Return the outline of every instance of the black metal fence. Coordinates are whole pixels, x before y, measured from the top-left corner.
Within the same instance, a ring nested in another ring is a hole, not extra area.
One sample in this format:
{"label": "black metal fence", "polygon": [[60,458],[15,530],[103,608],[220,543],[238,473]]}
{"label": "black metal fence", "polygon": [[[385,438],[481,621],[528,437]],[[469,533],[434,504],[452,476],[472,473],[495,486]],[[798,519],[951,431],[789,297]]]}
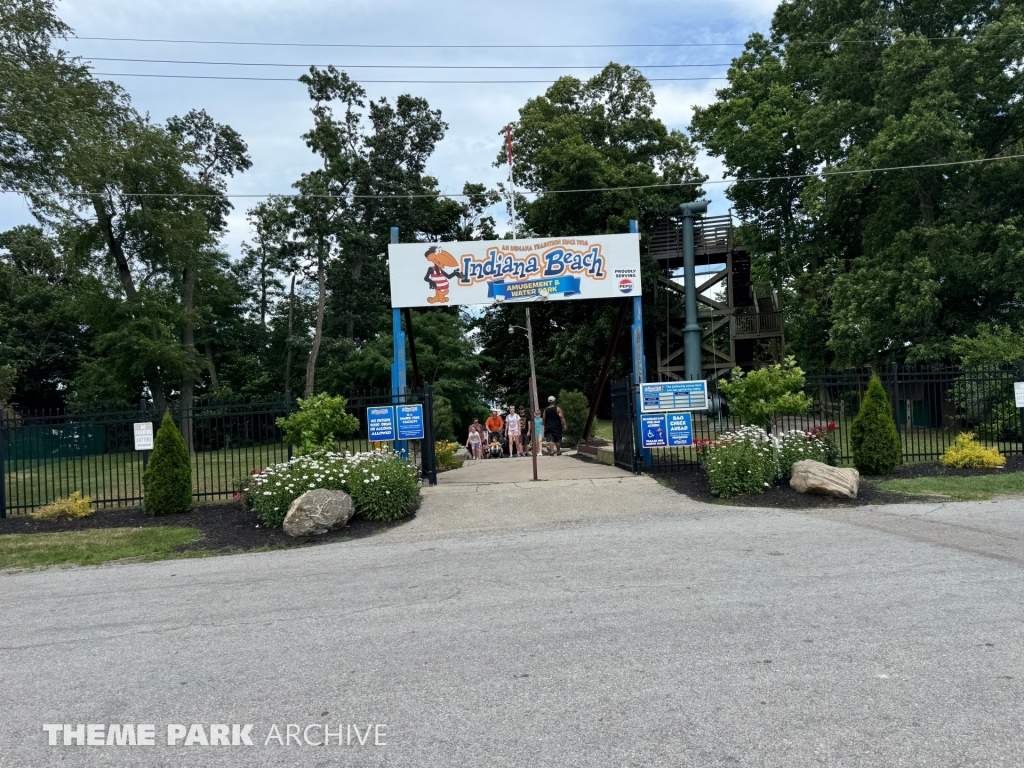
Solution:
{"label": "black metal fence", "polygon": [[[904,462],[936,461],[963,431],[973,432],[981,443],[995,447],[1006,456],[1022,454],[1022,413],[1015,405],[1013,383],[1024,380],[1024,368],[1020,365],[986,369],[928,368],[892,366],[877,373],[887,392],[903,445]],[[850,429],[872,375],[869,369],[806,376],[805,390],[813,402],[806,415],[781,417],[773,428],[775,432],[833,427],[832,434],[838,446],[842,463],[852,463]],[[637,469],[650,472],[667,472],[693,469],[698,465],[695,447],[662,448],[643,451],[633,445]],[[740,426],[730,413],[726,402],[708,413],[693,413],[693,441],[711,440]],[[613,421],[627,419],[631,430],[635,429],[635,397],[628,397],[629,410],[613,413]],[[635,394],[635,386],[623,381],[615,384]],[[717,405],[724,402],[712,385],[712,399]],[[624,427],[613,424],[614,433],[618,436]]]}
{"label": "black metal fence", "polygon": [[[134,431],[136,423],[151,422],[155,433],[163,416],[148,409],[77,414],[62,412],[0,412],[0,516],[23,514],[77,491],[91,498],[98,508],[140,506],[143,498],[142,476],[149,452],[134,451]],[[191,446],[194,497],[198,502],[231,499],[251,472],[291,459],[294,447],[285,443],[277,419],[297,410],[293,403],[264,403],[203,405],[190,409],[171,408],[171,414]],[[338,450],[355,453],[379,447],[367,438],[366,408],[383,405],[423,403],[426,440],[408,442],[409,454],[427,481],[436,484],[433,443],[432,394],[429,390],[396,397],[383,393],[367,392],[348,397],[347,411],[359,418],[360,431],[337,444]]]}

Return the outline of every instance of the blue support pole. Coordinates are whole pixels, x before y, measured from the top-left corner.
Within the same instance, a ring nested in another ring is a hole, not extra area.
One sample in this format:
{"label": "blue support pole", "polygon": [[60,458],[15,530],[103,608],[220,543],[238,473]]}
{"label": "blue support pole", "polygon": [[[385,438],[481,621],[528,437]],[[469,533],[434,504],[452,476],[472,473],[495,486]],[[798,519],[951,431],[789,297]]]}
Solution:
{"label": "blue support pole", "polygon": [[[393,404],[397,405],[405,402],[401,398],[406,392],[406,346],[405,335],[402,328],[401,308],[393,308],[393,363],[391,369]],[[404,456],[408,457],[408,445],[406,441],[395,441],[394,448]],[[391,227],[390,232],[391,243],[396,245],[399,241],[399,227]]]}
{"label": "blue support pole", "polygon": [[[634,296],[633,301],[633,323],[631,327],[631,335],[633,370],[633,382],[636,388],[634,403],[635,420],[636,444],[642,455],[644,466],[650,467],[652,461],[650,449],[641,449],[642,439],[640,424],[641,403],[640,394],[640,384],[646,382],[646,362],[644,353],[643,334],[642,296]],[[634,220],[629,220],[629,232],[635,234],[639,233],[638,222]]]}

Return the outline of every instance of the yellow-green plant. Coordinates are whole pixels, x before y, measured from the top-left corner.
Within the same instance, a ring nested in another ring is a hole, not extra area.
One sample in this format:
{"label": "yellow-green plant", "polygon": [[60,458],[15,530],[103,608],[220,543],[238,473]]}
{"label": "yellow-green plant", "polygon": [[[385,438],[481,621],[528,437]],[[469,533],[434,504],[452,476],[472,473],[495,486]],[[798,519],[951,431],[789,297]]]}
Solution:
{"label": "yellow-green plant", "polygon": [[436,463],[438,467],[446,469],[455,469],[461,467],[461,462],[455,455],[459,445],[453,441],[439,440],[435,442],[435,453]]}
{"label": "yellow-green plant", "polygon": [[81,492],[75,491],[68,497],[55,501],[50,504],[31,512],[31,518],[43,520],[66,519],[78,519],[90,516],[94,511],[91,506],[92,499],[88,497],[83,497]]}
{"label": "yellow-green plant", "polygon": [[957,434],[954,444],[948,448],[941,457],[940,461],[946,466],[957,468],[992,468],[1001,467],[1006,464],[1006,458],[1000,454],[996,447],[986,447],[977,442],[975,434],[970,432]]}

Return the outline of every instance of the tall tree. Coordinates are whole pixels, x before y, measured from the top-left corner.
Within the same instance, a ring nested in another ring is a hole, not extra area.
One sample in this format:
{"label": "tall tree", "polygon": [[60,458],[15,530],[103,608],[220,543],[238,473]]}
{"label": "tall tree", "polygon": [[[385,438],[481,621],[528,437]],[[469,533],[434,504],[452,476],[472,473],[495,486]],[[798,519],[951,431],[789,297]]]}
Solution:
{"label": "tall tree", "polygon": [[[695,151],[684,133],[669,130],[654,116],[655,98],[649,83],[637,69],[612,63],[588,81],[563,76],[541,96],[530,100],[519,110],[519,119],[512,124],[515,183],[519,189],[537,193],[535,201],[520,200],[516,206],[522,218],[519,234],[543,237],[627,232],[630,218],[646,223],[682,202],[692,200],[701,194],[698,184],[704,180],[695,166]],[[554,393],[563,388],[584,390],[591,396],[618,307],[611,301],[536,303],[531,308],[540,389]],[[491,306],[478,322],[481,353],[489,360],[484,379],[490,395],[527,403],[528,364],[525,339],[509,336],[508,326],[523,325],[522,307]],[[655,318],[655,267],[644,257],[642,262],[645,317]],[[504,140],[495,165],[506,163]],[[660,184],[666,187],[650,189],[614,189]],[[558,193],[570,189],[590,189],[607,191]]]}
{"label": "tall tree", "polygon": [[[1024,24],[1020,3],[913,1],[899,4],[845,5],[813,0],[779,5],[768,37],[753,35],[729,71],[729,84],[709,107],[695,110],[693,134],[740,179],[729,191],[741,216],[775,232],[778,243],[765,242],[759,268],[784,280],[788,291],[787,340],[807,367],[948,360],[952,357],[951,338],[990,322],[1019,322],[1024,316],[1020,221],[1024,199],[1020,160],[938,167],[932,165],[1022,154]],[[915,165],[903,171],[855,174],[855,170]],[[763,176],[801,176],[813,177],[762,181]]]}

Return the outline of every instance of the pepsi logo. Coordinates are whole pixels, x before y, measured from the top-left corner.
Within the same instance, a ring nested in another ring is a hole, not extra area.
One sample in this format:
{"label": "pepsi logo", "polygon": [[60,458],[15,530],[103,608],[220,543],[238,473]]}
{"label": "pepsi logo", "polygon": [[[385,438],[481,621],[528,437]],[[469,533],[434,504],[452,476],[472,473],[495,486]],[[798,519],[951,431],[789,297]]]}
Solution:
{"label": "pepsi logo", "polygon": [[622,279],[619,283],[619,289],[622,293],[627,294],[631,292],[633,288],[633,282],[629,279]]}

